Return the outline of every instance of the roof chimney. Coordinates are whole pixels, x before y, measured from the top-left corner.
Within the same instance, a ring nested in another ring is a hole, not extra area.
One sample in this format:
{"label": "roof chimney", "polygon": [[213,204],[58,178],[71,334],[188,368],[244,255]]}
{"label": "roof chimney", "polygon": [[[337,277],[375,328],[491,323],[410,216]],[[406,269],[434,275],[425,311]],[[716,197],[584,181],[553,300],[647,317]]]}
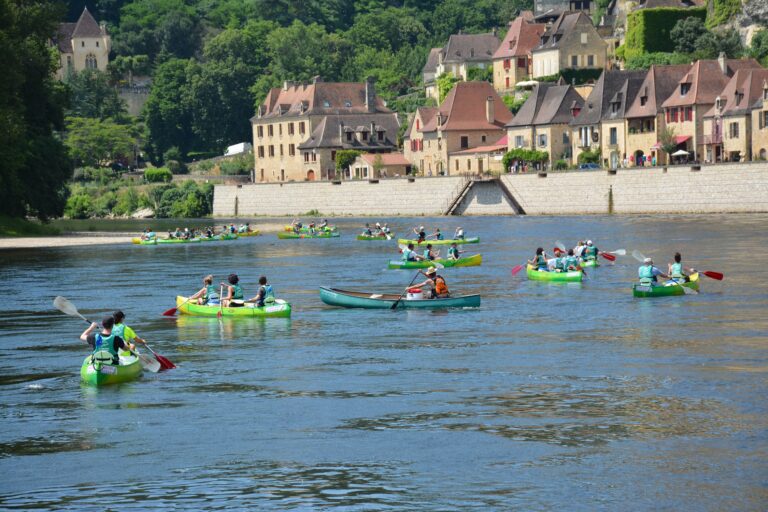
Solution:
{"label": "roof chimney", "polygon": [[342,145],[343,145],[344,141],[344,124],[342,120],[340,123],[339,121],[339,140]]}
{"label": "roof chimney", "polygon": [[366,78],[365,85],[365,101],[366,111],[370,113],[375,111],[375,100],[376,96],[375,89],[375,78],[370,76]]}
{"label": "roof chimney", "polygon": [[286,91],[294,84],[290,81],[286,80],[283,84],[283,90]]}
{"label": "roof chimney", "polygon": [[323,81],[321,76],[319,75],[317,75],[312,78],[312,83],[313,85],[319,83]]}
{"label": "roof chimney", "polygon": [[492,96],[488,96],[486,100],[486,118],[489,124],[494,124],[495,120],[494,99]]}
{"label": "roof chimney", "polygon": [[726,76],[728,70],[726,60],[726,56],[724,52],[721,52],[719,55],[717,60],[722,73]]}

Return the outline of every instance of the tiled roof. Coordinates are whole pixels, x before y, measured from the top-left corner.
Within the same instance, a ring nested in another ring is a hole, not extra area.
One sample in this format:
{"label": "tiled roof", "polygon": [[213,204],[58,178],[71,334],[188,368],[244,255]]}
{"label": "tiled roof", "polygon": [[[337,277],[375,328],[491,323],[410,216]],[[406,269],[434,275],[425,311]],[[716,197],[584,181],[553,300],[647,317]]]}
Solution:
{"label": "tiled roof", "polygon": [[[700,60],[694,63],[690,70],[679,82],[673,93],[663,102],[662,107],[688,106],[697,104],[702,105],[713,104],[717,95],[721,92],[735,72],[739,69],[756,68],[761,68],[760,64],[754,59],[728,59],[724,61],[725,67],[724,73],[718,60]],[[690,88],[685,94],[681,94],[680,84],[690,84]]]}
{"label": "tiled roof", "polygon": [[[646,71],[640,70],[629,71],[623,70],[606,70],[601,75],[593,90],[585,101],[580,113],[570,124],[576,126],[597,124],[604,120],[623,118],[628,105],[633,101],[645,77]],[[617,107],[615,112],[611,105],[615,103]]]}
{"label": "tiled roof", "polygon": [[[458,82],[450,92],[439,108],[439,112],[442,116],[443,122],[439,129],[446,130],[468,130],[499,129],[511,120],[513,116],[490,83],[483,81],[475,82]],[[494,108],[494,123],[489,123],[486,116],[486,102],[488,97],[493,98]]]}
{"label": "tiled roof", "polygon": [[725,117],[745,114],[751,111],[755,103],[763,98],[763,90],[764,84],[768,84],[768,69],[742,69],[738,70],[718,96],[719,96],[724,103],[722,110],[717,112],[715,104],[703,117],[712,117],[718,113]]}
{"label": "tiled roof", "polygon": [[572,120],[572,109],[576,107],[581,108],[584,101],[571,85],[558,85],[547,83],[540,83],[534,89],[513,120],[506,127],[523,127],[537,125],[542,125],[568,123]]}
{"label": "tiled roof", "polygon": [[507,144],[506,142],[503,144],[496,143],[492,145],[480,146],[472,148],[451,153],[451,155],[471,154],[484,153],[493,153],[502,151],[506,152],[507,148]]}
{"label": "tiled roof", "polygon": [[72,43],[71,45],[72,34],[74,31],[76,23],[61,23],[59,26],[56,38],[57,45],[60,52],[65,53],[73,53]]}
{"label": "tiled roof", "polygon": [[500,59],[521,56],[526,56],[530,54],[533,48],[539,45],[541,36],[547,27],[543,24],[532,23],[526,20],[523,16],[519,16],[510,24],[510,28],[493,56],[494,59]]}
{"label": "tiled roof", "polygon": [[430,52],[426,63],[422,70],[422,74],[432,74],[436,73],[436,69],[439,61],[439,55],[442,50],[441,48],[431,48]]}
{"label": "tiled roof", "polygon": [[102,31],[99,25],[90,13],[86,7],[83,11],[76,25],[72,34],[72,37],[82,38],[95,37],[99,37],[102,35]]}
{"label": "tiled roof", "polygon": [[408,166],[412,164],[404,157],[403,153],[397,152],[393,152],[389,153],[364,153],[359,157],[371,165],[375,165],[377,156],[380,156],[382,165],[389,166]]}
{"label": "tiled roof", "polygon": [[[364,151],[394,149],[397,145],[397,135],[399,128],[399,122],[395,113],[372,113],[367,114],[325,115],[316,125],[309,138],[299,145],[299,149],[326,148],[332,148],[355,149]],[[367,141],[358,141],[354,132],[363,131],[370,134]],[[353,132],[352,141],[346,141],[346,132]],[[384,140],[378,141],[378,132],[384,130]]]}
{"label": "tiled roof", "polygon": [[[652,117],[662,110],[661,106],[664,100],[669,97],[677,86],[678,82],[685,76],[692,66],[688,64],[682,64],[680,65],[667,65],[663,66],[653,65],[649,69],[637,95],[631,105],[627,108],[626,115],[627,118]],[[646,98],[644,106],[641,103],[642,96]]]}
{"label": "tiled roof", "polygon": [[[260,106],[261,118],[269,118],[306,115],[370,113],[366,106],[366,83],[328,83],[317,80],[311,84],[297,84],[289,83],[282,88],[274,88],[268,93],[264,103]],[[373,112],[386,113],[391,112],[380,97],[374,96]],[[250,120],[255,121],[260,117],[258,115]]]}
{"label": "tiled roof", "polygon": [[443,50],[443,61],[448,63],[457,62],[486,61],[490,61],[500,44],[500,42],[496,35],[491,33],[483,34],[455,34],[450,36],[447,44]]}
{"label": "tiled roof", "polygon": [[582,11],[575,12],[565,11],[557,19],[542,35],[540,39],[540,44],[533,50],[535,51],[556,49],[560,47],[560,42],[563,37],[572,31],[578,26],[587,25],[594,29],[591,19]]}
{"label": "tiled roof", "polygon": [[644,8],[648,9],[655,8],[683,8],[696,7],[704,4],[699,0],[640,0],[638,8]]}

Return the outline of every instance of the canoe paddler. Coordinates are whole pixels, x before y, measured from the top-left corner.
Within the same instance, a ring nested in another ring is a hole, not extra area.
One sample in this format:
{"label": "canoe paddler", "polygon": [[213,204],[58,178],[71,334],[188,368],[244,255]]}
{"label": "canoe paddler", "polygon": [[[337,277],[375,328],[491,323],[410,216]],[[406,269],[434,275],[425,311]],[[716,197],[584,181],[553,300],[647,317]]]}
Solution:
{"label": "canoe paddler", "polygon": [[576,247],[574,247],[574,255],[578,258],[582,257],[582,255],[586,247],[585,242],[580,240],[577,243]]}
{"label": "canoe paddler", "polygon": [[188,300],[197,300],[197,303],[201,305],[217,305],[220,303],[219,290],[212,284],[213,280],[213,275],[204,276],[203,287],[198,292],[191,296]]}
{"label": "canoe paddler", "polygon": [[543,248],[539,246],[536,250],[535,256],[532,260],[528,260],[527,263],[541,271],[548,271],[549,269],[547,258]]}
{"label": "canoe paddler", "polygon": [[402,260],[407,262],[410,261],[418,261],[424,259],[415,253],[414,248],[414,243],[409,243],[406,248],[402,249]]}
{"label": "canoe paddler", "polygon": [[659,269],[653,265],[653,259],[647,256],[644,260],[643,265],[639,267],[638,274],[641,285],[647,286],[651,286],[657,283],[659,276],[666,279],[670,278]]}
{"label": "canoe paddler", "polygon": [[681,261],[682,259],[680,253],[676,252],[674,256],[674,262],[668,265],[668,271],[669,277],[672,281],[679,282],[685,282],[689,281],[689,277],[685,273],[686,269],[689,273],[693,273],[696,271],[691,268],[685,269]]}
{"label": "canoe paddler", "polygon": [[372,236],[373,234],[372,230],[369,223],[365,223],[365,228],[362,234],[365,236]]}
{"label": "canoe paddler", "polygon": [[423,253],[422,259],[426,260],[430,260],[431,261],[437,259],[439,256],[439,250],[435,252],[431,243],[428,243]]}
{"label": "canoe paddler", "polygon": [[454,233],[454,239],[459,240],[463,240],[464,238],[464,231],[462,227],[457,227]]}
{"label": "canoe paddler", "polygon": [[120,337],[113,332],[114,320],[113,316],[105,316],[102,321],[102,328],[100,332],[95,332],[99,327],[97,323],[93,323],[81,334],[80,339],[88,343],[92,349],[92,355],[106,352],[111,355],[111,361],[101,361],[110,364],[119,364],[119,350],[135,350],[135,345],[126,342]]}
{"label": "canoe paddler", "polygon": [[433,233],[426,238],[431,238],[435,240],[443,240],[444,238],[439,228],[436,228],[434,233]]}
{"label": "canoe paddler", "polygon": [[152,240],[156,238],[156,233],[149,228],[146,228],[141,236],[142,241],[143,240]]}
{"label": "canoe paddler", "polygon": [[587,240],[586,245],[583,251],[582,257],[586,260],[593,260],[597,259],[597,255],[599,254],[599,249],[593,244],[592,240]]}
{"label": "canoe paddler", "polygon": [[444,278],[436,273],[438,272],[435,267],[429,267],[426,272],[422,272],[427,278],[424,282],[411,286],[415,288],[429,289],[429,293],[428,298],[432,299],[439,298],[445,298],[451,296]]}
{"label": "canoe paddler", "polygon": [[447,255],[448,253],[448,259],[455,260],[461,259],[460,258],[460,254],[464,251],[459,251],[457,247],[457,243],[453,242],[448,250]]}
{"label": "canoe paddler", "polygon": [[327,219],[323,219],[318,225],[318,229],[323,230],[324,230],[328,227],[328,223]]}
{"label": "canoe paddler", "polygon": [[116,336],[121,338],[125,341],[131,343],[137,342],[142,344],[146,344],[145,340],[138,336],[133,329],[123,323],[126,315],[120,310],[118,310],[113,313],[114,325],[112,331]]}
{"label": "canoe paddler", "polygon": [[579,270],[580,268],[580,264],[579,257],[575,256],[575,252],[573,249],[569,249],[567,256],[563,258],[563,267],[565,272]]}
{"label": "canoe paddler", "polygon": [[268,303],[274,303],[275,301],[274,293],[273,289],[271,285],[267,284],[267,280],[266,276],[261,276],[259,279],[259,289],[256,296],[246,302],[251,302],[255,303],[257,307],[264,307]]}
{"label": "canoe paddler", "polygon": [[414,227],[413,231],[417,236],[417,242],[419,243],[423,242],[426,238],[426,234],[424,228],[424,226],[420,226],[418,229]]}
{"label": "canoe paddler", "polygon": [[243,291],[239,283],[239,278],[235,273],[228,275],[228,283],[222,283],[220,284],[226,288],[226,294],[222,299],[222,303],[224,307],[230,307],[230,303],[234,307],[237,303],[233,301],[241,301],[238,305],[242,305],[243,296]]}

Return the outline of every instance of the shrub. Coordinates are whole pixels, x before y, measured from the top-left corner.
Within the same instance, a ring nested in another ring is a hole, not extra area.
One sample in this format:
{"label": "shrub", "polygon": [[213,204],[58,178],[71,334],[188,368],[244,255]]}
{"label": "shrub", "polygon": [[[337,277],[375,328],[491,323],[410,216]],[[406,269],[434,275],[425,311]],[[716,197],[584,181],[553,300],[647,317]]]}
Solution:
{"label": "shrub", "polygon": [[160,183],[164,182],[167,183],[172,180],[172,174],[170,170],[166,168],[163,167],[159,168],[149,168],[145,170],[144,174],[144,178],[146,182],[153,183]]}
{"label": "shrub", "polygon": [[586,150],[580,153],[577,160],[579,164],[588,163],[593,163],[600,164],[601,158],[601,154],[598,148],[593,150]]}
{"label": "shrub", "polygon": [[689,8],[685,9],[673,8],[654,8],[650,9],[639,9],[627,15],[627,31],[625,41],[626,48],[622,51],[626,59],[632,56],[629,52],[635,50],[641,53],[664,52],[674,52],[675,43],[670,36],[671,31],[680,20],[690,17],[696,17],[704,21],[706,17],[706,8]]}
{"label": "shrub", "polygon": [[567,170],[569,166],[568,162],[564,159],[560,159],[560,160],[555,161],[553,166],[554,170]]}
{"label": "shrub", "polygon": [[74,219],[85,219],[90,217],[93,212],[93,204],[90,196],[84,192],[79,192],[81,193],[74,194],[69,197],[66,203],[64,211],[65,216]]}
{"label": "shrub", "polygon": [[219,165],[221,174],[226,175],[249,175],[254,167],[254,161],[251,154],[245,154],[239,156],[222,160]]}
{"label": "shrub", "polygon": [[128,187],[121,190],[117,195],[117,199],[116,203],[112,209],[112,213],[116,215],[123,215],[121,216],[129,215],[137,209],[139,205],[139,195],[134,187]]}
{"label": "shrub", "polygon": [[513,162],[518,161],[536,163],[543,162],[549,159],[549,154],[545,151],[541,151],[523,148],[516,148],[509,151],[503,156],[502,161],[505,170],[509,170]]}
{"label": "shrub", "polygon": [[93,216],[101,217],[109,215],[112,211],[113,207],[117,204],[117,195],[111,191],[107,191],[98,195],[93,202]]}

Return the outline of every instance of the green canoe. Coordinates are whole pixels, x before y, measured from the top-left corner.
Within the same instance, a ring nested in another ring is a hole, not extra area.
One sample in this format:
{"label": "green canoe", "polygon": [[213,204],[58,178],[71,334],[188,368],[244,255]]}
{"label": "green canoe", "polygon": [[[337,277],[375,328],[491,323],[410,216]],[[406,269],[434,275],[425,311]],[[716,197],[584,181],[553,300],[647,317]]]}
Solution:
{"label": "green canoe", "polygon": [[422,260],[416,261],[411,261],[393,260],[389,262],[388,267],[390,269],[408,269],[427,268],[431,266],[436,262],[447,268],[452,267],[461,267],[480,266],[482,262],[482,257],[480,253],[475,255],[461,258],[455,260],[449,259]]}
{"label": "green canoe", "polygon": [[203,236],[198,239],[202,242],[222,241],[233,240],[238,238],[237,234],[226,233],[228,234],[224,234],[214,235],[211,237]]}
{"label": "green canoe", "polygon": [[[320,287],[320,298],[325,304],[348,308],[381,309],[391,309],[392,305],[401,297],[396,294],[374,294],[367,292],[348,291],[332,288]],[[470,308],[479,307],[481,302],[480,295],[467,295],[446,298],[409,300],[405,298],[399,301],[397,309],[427,309],[450,308]]]}
{"label": "green canoe", "polygon": [[91,355],[87,356],[84,361],[81,368],[81,377],[82,381],[90,385],[100,386],[127,382],[135,380],[141,376],[142,372],[142,363],[136,355],[131,354],[127,356],[120,355],[119,359],[120,365],[105,364],[97,362],[92,362]]}
{"label": "green canoe", "polygon": [[176,296],[177,310],[180,314],[195,316],[217,317],[220,310],[223,317],[259,317],[263,318],[278,317],[290,317],[291,313],[291,305],[288,303],[279,299],[273,304],[266,305],[262,307],[256,307],[252,304],[247,304],[241,307],[221,307],[218,305],[199,305],[191,301],[187,303],[187,298],[182,296]]}
{"label": "green canoe", "polygon": [[157,242],[159,244],[180,244],[193,243],[197,243],[201,242],[201,238],[179,239],[173,238],[175,239],[158,239]]}
{"label": "green canoe", "polygon": [[600,266],[600,265],[597,259],[591,259],[587,260],[584,260],[581,265],[583,267],[596,267]]}
{"label": "green canoe", "polygon": [[663,284],[647,286],[637,283],[633,285],[633,297],[654,297],[677,296],[686,294],[683,287],[698,291],[699,289],[699,274],[695,273],[690,276],[690,281],[678,284],[670,281]]}
{"label": "green canoe", "polygon": [[277,235],[279,239],[298,239],[321,238],[333,238],[341,236],[338,232],[317,232],[314,234],[305,233],[285,232],[279,232]]}
{"label": "green canoe", "polygon": [[427,244],[438,245],[449,245],[453,243],[460,244],[466,244],[479,243],[480,240],[479,237],[471,237],[473,238],[455,239],[450,239],[436,240],[428,239],[420,243],[415,239],[399,239],[397,243],[406,245],[412,243],[416,246],[426,246]]}
{"label": "green canoe", "polygon": [[142,245],[156,245],[157,243],[157,239],[145,240],[140,239],[142,238],[136,237],[131,239],[133,244]]}
{"label": "green canoe", "polygon": [[358,240],[366,241],[375,240],[389,240],[392,238],[392,234],[390,234],[390,238],[387,238],[386,235],[370,235],[360,234],[356,236],[357,241]]}
{"label": "green canoe", "polygon": [[527,275],[530,280],[554,282],[581,282],[583,278],[583,272],[581,271],[558,272],[542,271],[535,269],[532,265],[527,265]]}
{"label": "green canoe", "polygon": [[[316,227],[315,230],[317,231],[332,232],[337,231],[337,226],[327,226],[323,228]],[[302,226],[299,230],[299,232],[304,233],[309,233],[309,226]],[[295,231],[291,225],[284,226],[284,231],[289,232]]]}

